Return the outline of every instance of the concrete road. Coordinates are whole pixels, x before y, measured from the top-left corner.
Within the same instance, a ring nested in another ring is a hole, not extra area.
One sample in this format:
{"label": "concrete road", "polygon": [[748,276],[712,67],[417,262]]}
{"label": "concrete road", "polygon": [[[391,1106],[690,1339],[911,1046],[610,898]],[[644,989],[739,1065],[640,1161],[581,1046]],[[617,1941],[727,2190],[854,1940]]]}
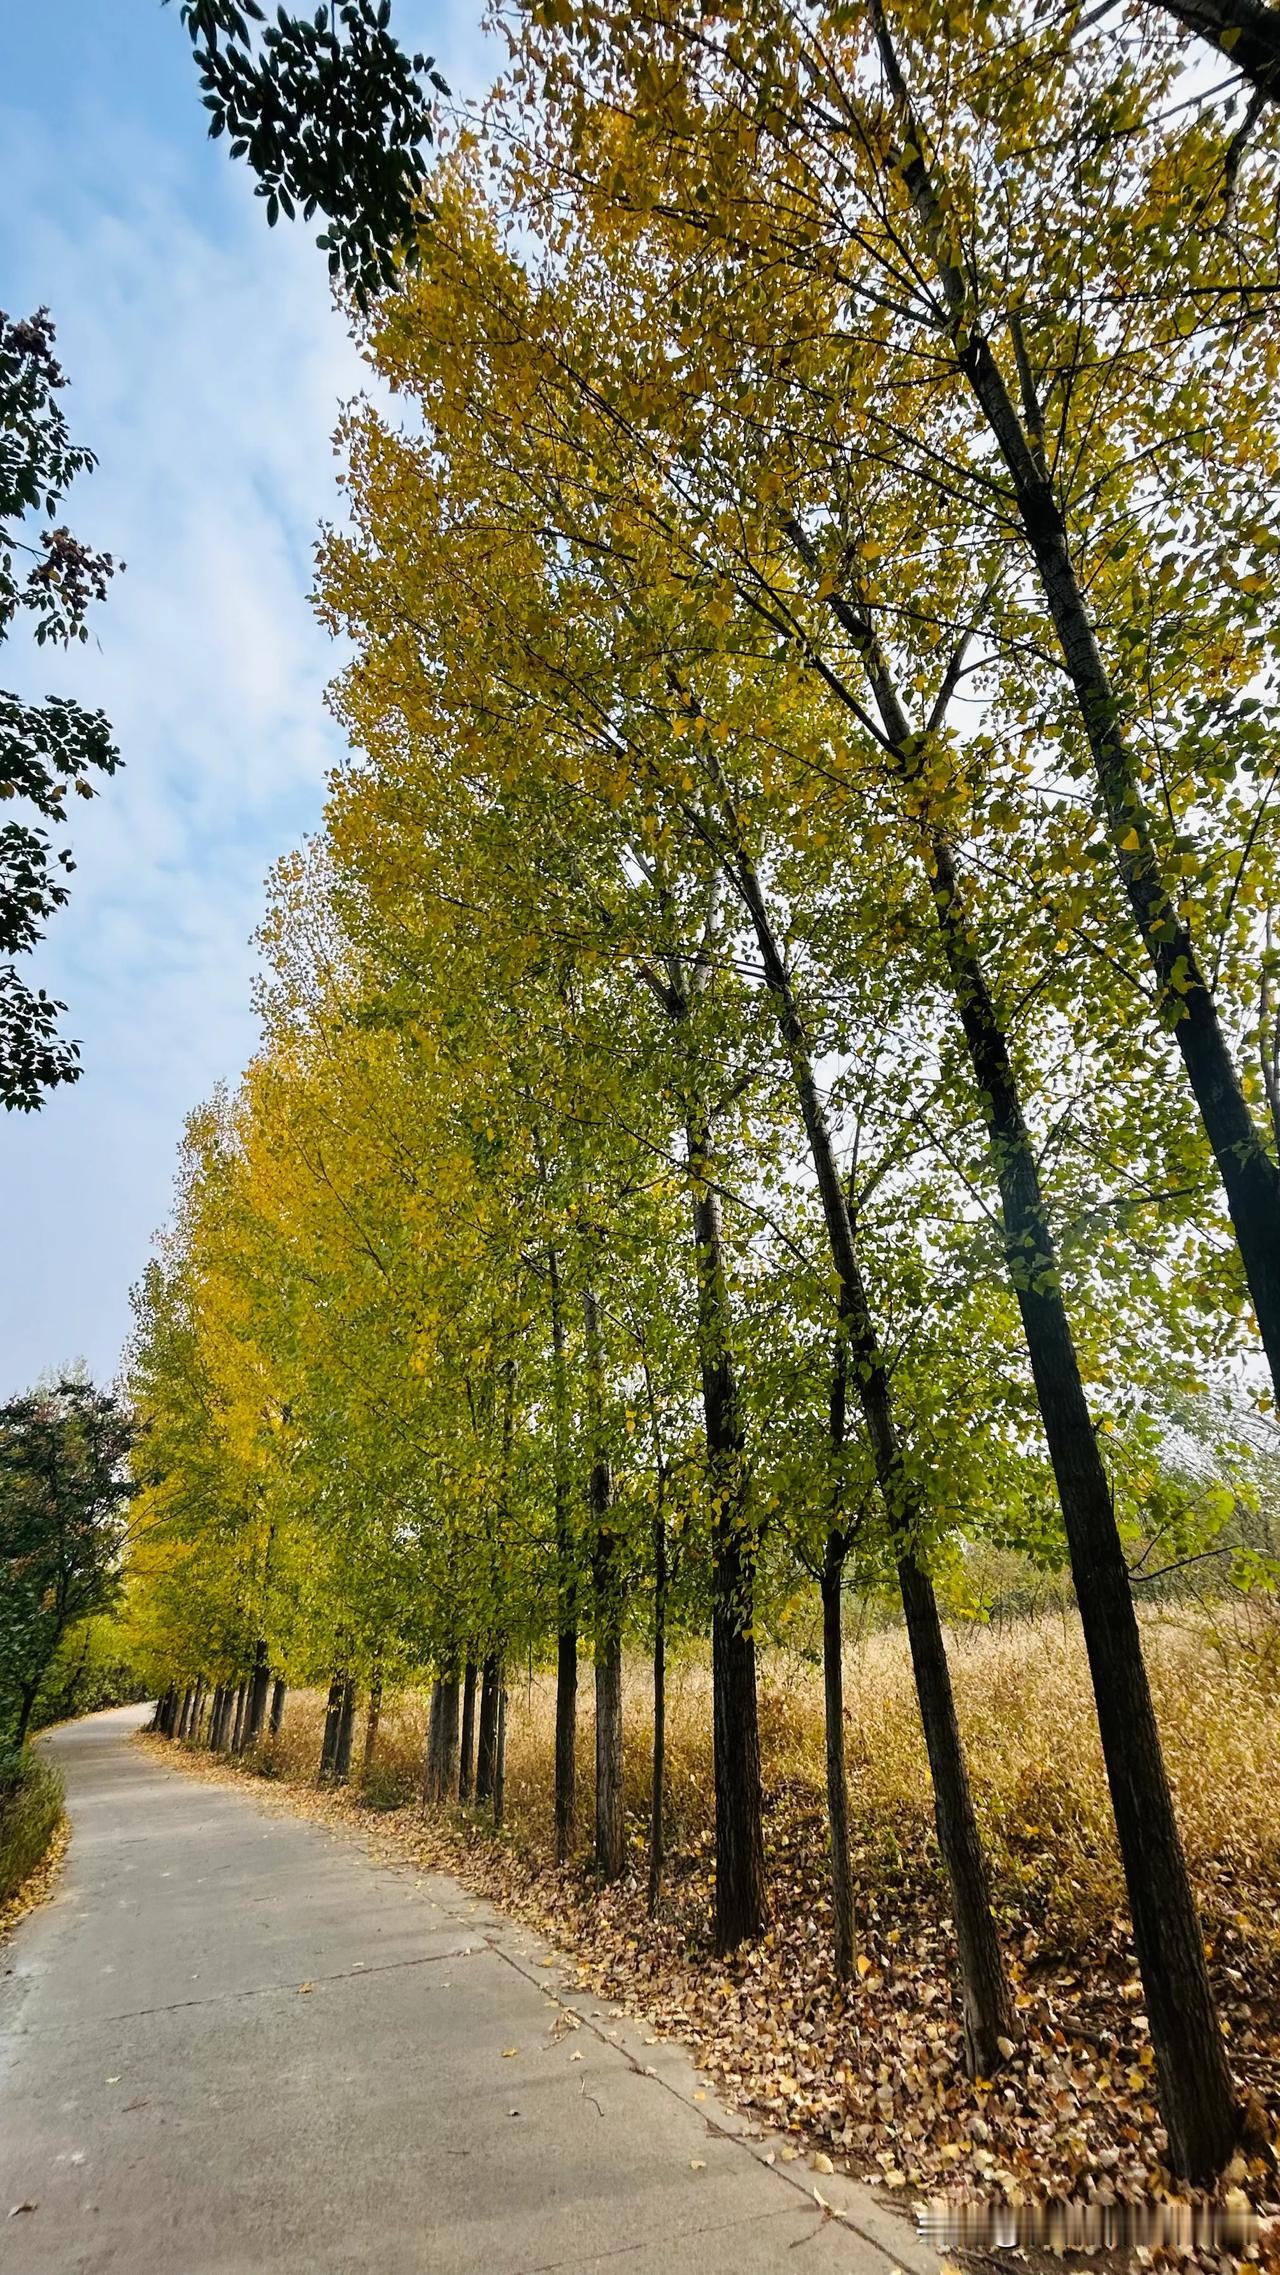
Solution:
{"label": "concrete road", "polygon": [[931,2274],[936,2263],[870,2193],[827,2178],[816,2183],[853,2224],[823,2219],[806,2164],[765,2164],[768,2146],[708,2097],[688,2059],[568,1989],[547,1948],[451,1881],[375,1864],[359,1842],[259,1806],[250,1792],[191,1779],[128,1743],[144,1714],[136,1708],[91,1717],[44,1740],[65,1774],[74,1833],[54,1899],[22,1922],[0,1962],[0,2266],[7,2275],[420,2275],[752,2275]]}

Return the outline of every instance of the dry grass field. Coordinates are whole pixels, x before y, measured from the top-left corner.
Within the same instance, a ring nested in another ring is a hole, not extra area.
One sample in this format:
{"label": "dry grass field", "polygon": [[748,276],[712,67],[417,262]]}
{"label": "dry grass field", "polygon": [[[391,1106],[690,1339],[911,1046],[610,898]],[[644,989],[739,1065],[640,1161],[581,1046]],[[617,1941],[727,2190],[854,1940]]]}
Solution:
{"label": "dry grass field", "polygon": [[[656,1919],[644,1901],[653,1692],[637,1655],[627,1677],[626,1732],[632,1863],[618,1887],[597,1890],[590,1874],[591,1667],[583,1666],[579,1733],[581,1864],[558,1873],[551,1860],[553,1684],[545,1673],[510,1670],[505,1826],[499,1836],[480,1813],[419,1808],[427,1700],[411,1692],[386,1704],[372,1775],[340,1796],[315,1790],[323,1702],[316,1693],[291,1696],[282,1734],[256,1767],[288,1785],[298,1806],[370,1821],[393,1851],[448,1866],[553,1933],[600,1992],[691,2041],[731,2097],[891,2191],[1128,2199],[1165,2186],[1149,2039],[1130,1942],[1082,1645],[1072,1620],[1044,1617],[1002,1631],[963,1626],[950,1639],[957,1694],[1026,2039],[999,2078],[971,2083],[962,2073],[946,1889],[933,1841],[926,1767],[902,1635],[879,1631],[849,1650],[847,1734],[859,1927],[858,1981],[846,1998],[832,1979],[823,1804],[823,1740],[819,1670],[800,1653],[762,1661],[761,1714],[773,1914],[768,1935],[726,1963],[710,1952],[712,1805],[709,1674],[701,1654],[676,1661],[668,1691],[668,1871]],[[1237,2076],[1249,2101],[1253,2155],[1228,2178],[1264,2202],[1277,2192],[1269,2157],[1280,2098],[1280,1694],[1251,1657],[1226,1651],[1199,1617],[1147,1619],[1146,1642],[1171,1773]]]}

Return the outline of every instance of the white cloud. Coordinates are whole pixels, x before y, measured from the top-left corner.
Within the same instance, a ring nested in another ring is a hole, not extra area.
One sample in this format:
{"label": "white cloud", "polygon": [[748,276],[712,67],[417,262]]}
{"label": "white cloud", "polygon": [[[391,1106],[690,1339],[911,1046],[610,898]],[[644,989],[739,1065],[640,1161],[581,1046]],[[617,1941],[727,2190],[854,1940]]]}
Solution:
{"label": "white cloud", "polygon": [[221,1077],[233,1078],[252,1045],[250,935],[260,913],[263,875],[276,854],[316,823],[336,747],[321,704],[333,654],[306,605],[314,524],[336,508],[330,438],[339,399],[360,385],[361,366],[329,304],[322,263],[301,234],[269,233],[243,182],[225,172],[207,229],[189,219],[167,151],[80,144],[70,159],[28,122],[4,121],[7,181],[60,182],[57,197],[8,220],[23,231],[21,276],[8,287],[13,306],[47,300],[57,321],[73,429],[99,452],[100,470],[73,497],[73,526],[129,563],[94,623],[95,640],[75,657],[3,655],[6,682],[72,692],[107,709],[128,765],[91,807],[75,801],[73,898],[38,956],[35,976],[70,1003],[66,1027],[83,1041],[85,1076],[28,1121],[6,1116],[0,1134],[7,1296],[0,1319],[0,1383],[17,1384],[80,1353],[108,1372],[128,1322],[126,1298],[166,1204],[183,1113]]}
{"label": "white cloud", "polygon": [[[329,303],[323,262],[304,229],[269,231],[245,175],[208,144],[176,14],[149,0],[112,0],[109,37],[95,0],[58,0],[58,19],[0,14],[0,134],[6,190],[0,233],[10,308],[48,302],[56,319],[74,433],[98,451],[100,469],[72,498],[71,526],[128,562],[84,652],[22,671],[11,647],[0,654],[2,684],[71,692],[108,711],[128,766],[91,806],[75,801],[73,902],[52,924],[35,976],[70,1005],[66,1028],[83,1042],[85,1075],[29,1120],[0,1116],[0,1230],[6,1269],[0,1307],[0,1394],[78,1355],[109,1374],[129,1324],[127,1294],[167,1208],[183,1116],[221,1078],[233,1080],[253,1045],[251,940],[270,863],[319,821],[326,771],[339,753],[321,699],[336,658],[306,605],[316,524],[339,510],[330,440],[339,402],[361,386],[362,367]],[[469,0],[396,0],[394,23],[406,46],[432,49],[455,89],[482,87],[493,60]]]}

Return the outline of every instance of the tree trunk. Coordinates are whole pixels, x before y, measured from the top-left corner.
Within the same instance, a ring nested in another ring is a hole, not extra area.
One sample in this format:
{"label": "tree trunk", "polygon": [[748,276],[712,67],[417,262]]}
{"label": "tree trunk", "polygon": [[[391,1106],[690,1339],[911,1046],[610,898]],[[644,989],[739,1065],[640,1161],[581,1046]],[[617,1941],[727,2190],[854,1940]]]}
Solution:
{"label": "tree trunk", "polygon": [[438,1678],[433,1681],[430,1702],[423,1774],[422,1802],[424,1807],[434,1805],[438,1800],[439,1735],[441,1708],[441,1685]]}
{"label": "tree trunk", "polygon": [[597,1877],[605,1882],[618,1878],[625,1868],[626,1836],[623,1803],[622,1654],[622,1593],[617,1538],[612,1519],[613,1483],[605,1433],[603,1356],[597,1297],[590,1287],[584,1293],[587,1398],[591,1461],[588,1490],[592,1532],[595,1686],[595,1862]]}
{"label": "tree trunk", "polygon": [[555,1750],[555,1862],[563,1867],[573,1855],[576,1831],[576,1781],[577,1777],[576,1718],[578,1683],[578,1638],[576,1626],[561,1625],[557,1640]]}
{"label": "tree trunk", "polygon": [[356,1701],[356,1688],[353,1678],[347,1676],[341,1683],[338,1717],[334,1748],[333,1775],[336,1783],[345,1784],[349,1779]]}
{"label": "tree trunk", "polygon": [[269,1726],[271,1737],[279,1736],[282,1724],[286,1692],[286,1686],[284,1680],[277,1677],[273,1685],[270,1709]]}
{"label": "tree trunk", "polygon": [[224,1686],[218,1683],[214,1688],[208,1730],[208,1749],[217,1752],[219,1745],[219,1735],[224,1693]]}
{"label": "tree trunk", "polygon": [[26,1742],[39,1685],[37,1683],[25,1686],[22,1690],[15,1742],[19,1752]]}
{"label": "tree trunk", "polygon": [[[968,280],[955,258],[903,72],[884,17],[882,0],[872,0],[872,17],[887,81],[905,128],[910,159],[901,168],[938,275],[958,363],[1010,473],[1019,513],[1088,739],[1117,864],[1141,942],[1156,976],[1162,1013],[1171,1027],[1219,1170],[1274,1386],[1280,1395],[1280,1171],[1250,1110],[1187,924],[1177,912],[1177,895],[1165,878],[1138,762],[1122,727],[1124,704],[1111,683],[1071,554],[1068,531],[1036,429],[1041,413],[1026,399],[1033,383],[1014,337],[1026,410],[1021,416],[989,341],[975,325]],[[1212,13],[1203,0],[1195,0],[1200,16]]]}
{"label": "tree trunk", "polygon": [[186,1686],[182,1691],[175,1732],[176,1737],[180,1740],[184,1739],[194,1694],[192,1686]]}
{"label": "tree trunk", "polygon": [[762,1933],[767,1919],[754,1624],[755,1537],[748,1504],[749,1487],[735,1367],[729,1335],[729,1313],[719,1192],[714,1181],[707,1123],[700,1110],[690,1115],[686,1130],[697,1274],[698,1337],[711,1504],[713,1733],[716,1834],[715,1940],[721,1955]]}
{"label": "tree trunk", "polygon": [[253,1672],[250,1680],[245,1738],[246,1745],[252,1747],[260,1741],[265,1719],[270,1679],[267,1642],[260,1638],[256,1643]]}
{"label": "tree trunk", "polygon": [[948,946],[977,1085],[984,1104],[1002,1205],[1005,1242],[1066,1530],[1072,1571],[1088,1656],[1157,2069],[1160,2101],[1175,2168],[1187,2177],[1206,2182],[1230,2159],[1236,2136],[1234,2096],[1196,1908],[1167,1779],[1124,1552],[1060,1285],[1051,1226],[1004,1036],[963,921],[949,846],[939,843],[944,942]]}
{"label": "tree trunk", "polygon": [[846,1985],[853,1977],[855,1952],[855,1913],[849,1850],[849,1798],[844,1736],[842,1589],[846,1550],[844,1534],[834,1527],[829,1535],[821,1580],[827,1793],[834,1923],[834,1967],[837,1980]]}
{"label": "tree trunk", "polygon": [[370,1687],[361,1765],[361,1784],[367,1781],[374,1762],[382,1700],[382,1678],[374,1676]]}
{"label": "tree trunk", "polygon": [[622,1657],[619,1630],[605,1618],[598,1624],[595,1651],[595,1863],[597,1878],[606,1882],[618,1878],[626,1867],[626,1839],[622,1783]]}
{"label": "tree trunk", "polygon": [[1280,10],[1262,0],[1156,0],[1171,16],[1220,52],[1231,67],[1241,72],[1259,94],[1274,103],[1280,103]]}
{"label": "tree trunk", "polygon": [[566,1337],[557,1253],[551,1248],[548,1258],[553,1348],[553,1399],[555,1535],[557,1564],[557,1662],[554,1791],[556,1865],[564,1866],[572,1856],[576,1825],[576,1708],[578,1677],[577,1548],[574,1537],[570,1483]]}
{"label": "tree trunk", "polygon": [[[1206,2180],[1231,2156],[1236,2128],[1230,2073],[1204,1954],[1203,1938],[1173,1807],[1109,1481],[1095,1432],[1059,1278],[1054,1238],[1008,1042],[983,968],[948,834],[930,826],[925,864],[942,946],[986,1127],[1001,1202],[1006,1262],[1015,1291],[1062,1512],[1091,1674],[1158,2074],[1160,2101],[1176,2170]],[[860,653],[903,779],[914,792],[919,748],[878,641],[864,620]]]}
{"label": "tree trunk", "polygon": [[492,1803],[494,1828],[501,1828],[504,1820],[505,1800],[505,1765],[508,1701],[507,1689],[504,1682],[499,1688],[495,1737],[494,1768]]}
{"label": "tree trunk", "polygon": [[318,1775],[321,1782],[332,1774],[336,1758],[337,1740],[342,1704],[342,1678],[335,1676],[331,1681],[327,1703]]}
{"label": "tree trunk", "polygon": [[234,1706],[234,1724],[231,1745],[232,1754],[238,1756],[242,1750],[247,1690],[247,1684],[242,1680],[236,1688]]}
{"label": "tree trunk", "polygon": [[458,1797],[460,1804],[465,1805],[471,1800],[475,1782],[475,1737],[478,1670],[474,1661],[468,1661],[465,1667],[463,1687],[458,1786]]}
{"label": "tree trunk", "polygon": [[952,1887],[959,1951],[966,2054],[972,2075],[991,2076],[1001,2063],[1000,2040],[1016,2038],[1014,2011],[992,1912],[985,1859],[970,1790],[932,1581],[918,1563],[915,1546],[922,1533],[922,1512],[902,1457],[888,1377],[858,1263],[851,1216],[814,1070],[808,1039],[755,868],[739,840],[734,879],[752,920],[767,985],[777,1004],[780,1034],[789,1055],[840,1288],[841,1323],[895,1552],[920,1709],[934,1781],[938,1834]]}
{"label": "tree trunk", "polygon": [[501,1680],[499,1660],[495,1653],[488,1653],[483,1661],[480,1705],[475,1800],[478,1805],[492,1801],[496,1766],[496,1747],[499,1693]]}
{"label": "tree trunk", "polygon": [[189,1742],[196,1746],[200,1741],[206,1696],[206,1684],[204,1675],[197,1677],[187,1734]]}
{"label": "tree trunk", "polygon": [[[711,1511],[713,1736],[716,1858],[715,1929],[717,1950],[723,1954],[762,1932],[767,1920],[756,1670],[753,1630],[756,1539],[732,1345],[719,1194],[713,1172],[710,1122],[695,1078],[685,1096],[687,1167],[694,1245],[699,1357],[707,1451],[707,1489]],[[669,1018],[679,1027],[686,1022],[711,967],[701,952],[689,971],[682,962],[672,969],[671,987],[657,991]],[[709,938],[722,884],[717,876],[707,904],[703,938]]]}
{"label": "tree trunk", "polygon": [[899,1558],[898,1575],[934,1791],[936,1828],[951,1884],[963,1995],[966,2065],[970,2075],[992,2076],[1005,2057],[998,2040],[1015,2036],[1012,2005],[992,1913],[986,1860],[973,1806],[933,1582],[910,1552]]}
{"label": "tree trunk", "polygon": [[664,1859],[665,1743],[666,1702],[665,1693],[666,1618],[667,1604],[667,1537],[661,1474],[659,1480],[659,1503],[654,1522],[654,1563],[655,1569],[653,1667],[654,1706],[653,1711],[653,1758],[650,1821],[648,1911],[655,1915],[660,1897]]}
{"label": "tree trunk", "polygon": [[435,1797],[439,1803],[451,1802],[458,1783],[460,1682],[456,1671],[443,1678],[440,1687],[440,1709]]}
{"label": "tree trunk", "polygon": [[1122,881],[1159,984],[1162,1009],[1174,1035],[1220,1173],[1273,1383],[1280,1392],[1280,1174],[1247,1102],[1212,993],[1200,967],[1188,925],[1176,915],[1174,897],[1165,881],[1137,766],[1118,724],[1119,703],[1106,672],[1071,559],[1062,515],[1046,483],[1042,494],[1019,502],[1093,750]]}

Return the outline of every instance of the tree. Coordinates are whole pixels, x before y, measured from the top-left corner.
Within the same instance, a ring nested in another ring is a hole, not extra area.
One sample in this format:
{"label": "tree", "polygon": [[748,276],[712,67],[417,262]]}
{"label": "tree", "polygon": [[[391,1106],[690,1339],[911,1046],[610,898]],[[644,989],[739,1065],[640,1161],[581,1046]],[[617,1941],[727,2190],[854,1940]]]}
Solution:
{"label": "tree", "polygon": [[[926,875],[1002,1201],[1006,1245],[1071,1547],[1175,2161],[1204,2177],[1231,2153],[1231,2086],[1150,1701],[1109,1478],[1091,1416],[1015,1064],[966,906],[955,836],[976,818],[963,761],[940,734],[977,625],[998,601],[1006,688],[1043,687],[1031,732],[1062,731],[1036,654],[1035,614],[1045,610],[1058,637],[1077,716],[1063,723],[1096,775],[1098,811],[1155,975],[1156,1008],[1184,1059],[1219,1170],[1273,1373],[1280,1358],[1276,1169],[1230,1061],[1227,1014],[1192,952],[1186,875],[1199,873],[1183,784],[1168,801],[1177,834],[1150,822],[1149,765],[1125,716],[1135,706],[1104,668],[1069,537],[1101,515],[1082,468],[1133,512],[1153,464],[1171,491],[1198,372],[1167,349],[1171,320],[1198,338],[1194,280],[1184,299],[1154,275],[1147,290],[1158,318],[1109,330],[1098,254],[1116,181],[1103,149],[1103,99],[1083,66],[1064,106],[1092,235],[1057,188],[1041,181],[1034,134],[1009,209],[980,139],[1009,68],[979,37],[936,56],[933,11],[899,11],[936,115],[924,125],[883,8],[873,0],[869,56],[822,12],[755,11],[739,28],[663,16],[659,68],[649,37],[610,13],[606,42],[595,11],[568,26],[567,50],[590,23],[591,71],[549,79],[564,97],[566,173],[549,172],[553,195],[594,182],[590,230],[631,232],[652,263],[662,211],[687,371],[684,418],[696,389],[699,468],[681,466],[670,487],[701,505],[700,567],[727,526],[725,574],[841,700],[887,759]],[[1142,453],[1087,439],[1079,320],[1098,344],[1094,385],[1150,375]],[[778,526],[845,635],[842,653],[817,639],[753,506],[773,501]],[[884,656],[869,584],[884,622],[916,621],[911,687],[938,693],[918,722],[908,719]],[[1061,81],[1051,37],[1018,22],[1025,45],[1018,95],[1029,120]],[[1191,575],[1238,538],[1253,479],[1247,455],[1232,516],[1191,549],[1180,532],[1164,582],[1185,552],[1184,629]],[[672,379],[645,400],[635,427],[656,429],[680,364],[671,354]],[[1137,182],[1171,155],[1157,132],[1152,149],[1122,160]],[[1172,639],[1159,650],[1195,679],[1205,651]],[[707,481],[707,462],[736,446],[747,476]],[[1235,873],[1249,879],[1266,815],[1260,805]],[[1071,258],[1071,318],[1045,293]],[[877,566],[897,545],[912,555],[910,576]],[[1155,702],[1184,712],[1194,699],[1184,681]],[[849,666],[868,682],[869,712],[840,677]],[[1159,90],[1159,73],[1135,73],[1130,101]],[[954,358],[955,392],[943,393],[943,341]],[[1243,350],[1239,400],[1259,385]],[[1050,443],[1044,402],[1056,390]]]}
{"label": "tree", "polygon": [[21,1395],[0,1408],[0,1728],[17,1747],[24,1743],[41,1682],[69,1626],[111,1606],[119,1588],[126,1513],[134,1489],[125,1467],[136,1434],[132,1414],[119,1397],[74,1376]]}
{"label": "tree", "polygon": [[[110,555],[91,551],[56,519],[63,495],[77,474],[95,465],[91,451],[72,442],[59,398],[67,382],[53,352],[55,331],[46,308],[17,321],[0,312],[0,641],[8,635],[20,614],[29,619],[37,645],[66,645],[88,638],[86,619],[91,601],[103,598],[115,565]],[[57,1035],[57,1014],[66,1007],[25,984],[12,960],[37,945],[48,917],[69,898],[65,878],[75,865],[66,847],[53,851],[43,829],[12,820],[0,828],[0,1019],[0,1099],[8,1109],[28,1112],[38,1107],[45,1089],[78,1079],[78,1048]],[[0,798],[25,800],[42,822],[63,825],[70,791],[91,798],[93,772],[111,774],[120,762],[105,717],[62,697],[34,705],[0,690]]]}
{"label": "tree", "polygon": [[363,305],[376,290],[395,281],[400,261],[413,258],[418,206],[433,127],[428,87],[445,96],[449,89],[427,55],[404,53],[390,31],[391,0],[345,0],[303,16],[280,8],[273,22],[255,0],[181,0],[180,13],[192,42],[213,136],[229,135],[232,157],[244,157],[257,178],[256,194],[265,200],[269,225],[300,210],[307,221],[318,211],[327,223],[317,242],[328,254],[330,271]]}

